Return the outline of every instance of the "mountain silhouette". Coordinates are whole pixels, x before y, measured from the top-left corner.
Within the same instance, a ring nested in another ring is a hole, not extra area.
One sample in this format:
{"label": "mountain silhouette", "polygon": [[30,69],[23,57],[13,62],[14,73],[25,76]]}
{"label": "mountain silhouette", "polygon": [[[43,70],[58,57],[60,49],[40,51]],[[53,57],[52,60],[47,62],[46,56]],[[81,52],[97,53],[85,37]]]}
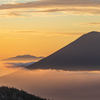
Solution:
{"label": "mountain silhouette", "polygon": [[2,61],[13,61],[26,60],[39,60],[45,58],[41,56],[42,57],[37,57],[32,55],[26,54],[28,55],[18,55],[18,56],[5,59],[2,59]]}
{"label": "mountain silhouette", "polygon": [[100,70],[100,32],[93,31],[83,35],[73,42],[66,46],[56,52],[45,58],[27,67],[29,69],[54,69],[69,70],[73,71],[80,70]]}

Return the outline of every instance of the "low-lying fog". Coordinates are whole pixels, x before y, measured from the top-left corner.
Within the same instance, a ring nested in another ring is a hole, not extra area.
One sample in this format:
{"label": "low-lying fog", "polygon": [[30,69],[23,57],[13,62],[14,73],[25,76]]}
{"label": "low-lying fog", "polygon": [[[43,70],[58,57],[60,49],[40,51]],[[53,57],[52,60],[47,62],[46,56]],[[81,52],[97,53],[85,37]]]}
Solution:
{"label": "low-lying fog", "polygon": [[30,71],[23,68],[21,67],[20,69],[19,67],[17,68],[13,66],[15,64],[16,66],[15,62],[11,63],[12,62],[4,64],[4,63],[5,62],[1,63],[0,72],[0,85],[7,86],[16,87],[14,88],[22,89],[28,92],[36,95],[39,96],[49,99],[58,100],[99,100],[100,98],[100,72],[98,71],[71,71],[53,70],[49,70],[51,69],[45,70],[30,70]]}

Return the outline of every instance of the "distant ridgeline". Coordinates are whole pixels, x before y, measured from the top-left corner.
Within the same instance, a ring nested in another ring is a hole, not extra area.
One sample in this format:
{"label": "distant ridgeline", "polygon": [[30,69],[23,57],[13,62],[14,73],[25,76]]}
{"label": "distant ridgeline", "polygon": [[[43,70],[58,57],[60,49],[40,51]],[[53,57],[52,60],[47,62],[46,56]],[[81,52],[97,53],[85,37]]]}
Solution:
{"label": "distant ridgeline", "polygon": [[45,58],[41,56],[39,57],[27,54],[28,55],[18,55],[18,56],[5,59],[2,59],[2,61],[15,61],[24,60],[22,61],[29,60],[39,60]]}
{"label": "distant ridgeline", "polygon": [[[31,94],[30,94],[22,90],[19,90],[14,88],[9,88],[4,86],[0,87],[0,100],[47,100],[47,99],[43,99],[43,98],[38,97]],[[48,100],[50,100],[48,99]]]}

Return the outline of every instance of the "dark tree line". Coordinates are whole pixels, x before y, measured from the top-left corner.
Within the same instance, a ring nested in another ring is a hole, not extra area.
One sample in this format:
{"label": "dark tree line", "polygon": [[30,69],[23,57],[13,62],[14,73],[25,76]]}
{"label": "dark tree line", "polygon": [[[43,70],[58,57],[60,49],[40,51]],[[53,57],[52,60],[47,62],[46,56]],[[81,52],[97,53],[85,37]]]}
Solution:
{"label": "dark tree line", "polygon": [[[18,89],[11,87],[13,88],[9,87],[2,86],[1,88],[0,86],[0,100],[47,100],[47,99],[41,98],[38,96],[33,95],[26,92],[22,90],[18,90]],[[50,99],[48,99],[48,100],[49,100]]]}

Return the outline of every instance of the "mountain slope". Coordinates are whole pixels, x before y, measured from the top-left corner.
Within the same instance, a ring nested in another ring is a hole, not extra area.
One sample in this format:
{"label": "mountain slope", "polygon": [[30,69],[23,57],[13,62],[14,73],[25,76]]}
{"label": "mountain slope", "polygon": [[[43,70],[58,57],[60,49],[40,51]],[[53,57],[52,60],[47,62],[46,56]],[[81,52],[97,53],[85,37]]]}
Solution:
{"label": "mountain slope", "polygon": [[61,49],[49,56],[32,65],[27,67],[29,69],[54,69],[71,70],[100,70],[100,42],[100,32],[96,32],[94,31],[83,35],[73,42]]}

